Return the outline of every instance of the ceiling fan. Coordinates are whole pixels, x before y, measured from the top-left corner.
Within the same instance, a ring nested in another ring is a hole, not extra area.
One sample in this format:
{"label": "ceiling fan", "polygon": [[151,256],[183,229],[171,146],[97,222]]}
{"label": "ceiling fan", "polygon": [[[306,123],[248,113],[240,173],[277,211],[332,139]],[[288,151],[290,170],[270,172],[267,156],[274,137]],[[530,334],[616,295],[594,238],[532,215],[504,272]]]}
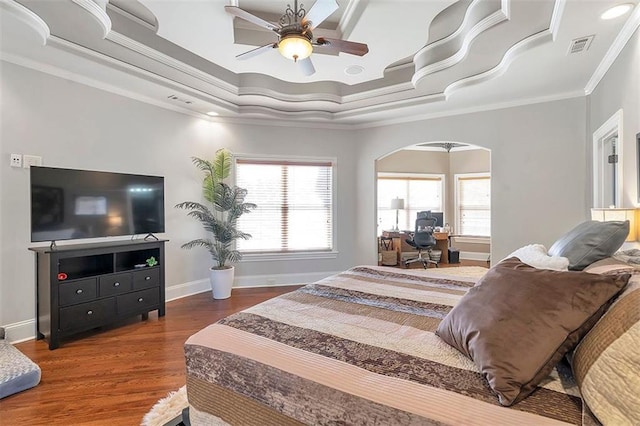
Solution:
{"label": "ceiling fan", "polygon": [[464,147],[469,146],[466,144],[454,142],[433,142],[431,143],[427,143],[419,144],[419,146],[426,147],[435,147],[444,149],[448,152],[455,148]]}
{"label": "ceiling fan", "polygon": [[293,10],[290,3],[278,23],[272,23],[262,19],[236,6],[224,6],[227,12],[237,17],[277,33],[278,41],[250,50],[235,57],[239,59],[248,59],[271,49],[277,48],[281,55],[298,63],[303,73],[308,76],[315,73],[315,68],[310,57],[315,48],[328,53],[337,53],[341,52],[361,56],[365,55],[369,50],[367,44],[323,37],[314,38],[312,31],[339,7],[335,0],[317,0],[308,12],[304,9],[304,5],[295,0]]}

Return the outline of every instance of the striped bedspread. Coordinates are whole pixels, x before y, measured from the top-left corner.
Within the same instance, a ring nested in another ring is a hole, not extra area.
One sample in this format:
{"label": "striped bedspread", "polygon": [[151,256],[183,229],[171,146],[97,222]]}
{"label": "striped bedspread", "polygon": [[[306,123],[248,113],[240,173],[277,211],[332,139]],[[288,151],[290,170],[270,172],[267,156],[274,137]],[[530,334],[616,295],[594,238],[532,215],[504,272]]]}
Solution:
{"label": "striped bedspread", "polygon": [[306,286],[228,317],[194,334],[186,341],[187,386],[191,422],[195,425],[443,425],[522,425],[581,424],[581,401],[568,367],[561,364],[532,396],[509,408],[502,407],[473,363],[434,334],[437,324],[487,269],[476,267],[409,270],[382,267],[360,266]]}

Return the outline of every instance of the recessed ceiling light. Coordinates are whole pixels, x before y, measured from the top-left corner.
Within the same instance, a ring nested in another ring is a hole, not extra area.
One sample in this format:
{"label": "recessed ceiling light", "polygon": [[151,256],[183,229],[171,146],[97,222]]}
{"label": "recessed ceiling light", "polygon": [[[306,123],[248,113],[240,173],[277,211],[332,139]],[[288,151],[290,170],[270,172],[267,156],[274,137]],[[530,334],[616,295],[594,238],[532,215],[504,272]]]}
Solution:
{"label": "recessed ceiling light", "polygon": [[212,116],[216,116],[220,115],[216,112],[214,111],[210,111],[206,113],[207,115]]}
{"label": "recessed ceiling light", "polygon": [[623,15],[632,9],[633,5],[628,3],[627,4],[623,4],[615,6],[602,13],[601,18],[605,20],[612,19]]}
{"label": "recessed ceiling light", "polygon": [[353,65],[348,67],[344,69],[345,74],[350,75],[356,75],[362,73],[364,70],[365,69],[361,66],[357,65]]}

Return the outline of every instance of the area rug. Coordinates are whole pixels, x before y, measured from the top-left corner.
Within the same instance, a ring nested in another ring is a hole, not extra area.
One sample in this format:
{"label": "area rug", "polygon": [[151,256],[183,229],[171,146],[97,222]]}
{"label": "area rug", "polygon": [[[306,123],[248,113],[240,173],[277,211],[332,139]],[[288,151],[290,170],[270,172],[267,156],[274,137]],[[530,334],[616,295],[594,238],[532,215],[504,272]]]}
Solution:
{"label": "area rug", "polygon": [[165,398],[160,399],[142,419],[141,426],[162,426],[181,415],[183,409],[187,407],[188,403],[186,390],[186,386],[182,386],[179,390],[170,392]]}

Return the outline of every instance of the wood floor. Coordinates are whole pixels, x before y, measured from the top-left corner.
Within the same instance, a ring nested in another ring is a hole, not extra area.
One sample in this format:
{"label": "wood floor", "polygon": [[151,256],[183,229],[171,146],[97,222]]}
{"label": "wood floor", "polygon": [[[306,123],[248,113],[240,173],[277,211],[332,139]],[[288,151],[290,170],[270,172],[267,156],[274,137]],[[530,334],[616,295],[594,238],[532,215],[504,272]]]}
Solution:
{"label": "wood floor", "polygon": [[42,382],[36,387],[0,400],[0,426],[31,425],[139,425],[142,418],[158,400],[186,383],[183,344],[190,335],[221,318],[278,295],[294,290],[297,286],[250,289],[236,289],[229,300],[213,300],[209,292],[167,302],[166,316],[158,319],[157,312],[150,313],[148,321],[140,321],[140,316],[117,326],[78,335],[63,341],[60,348],[50,351],[44,340],[19,343],[14,345],[42,368]]}
{"label": "wood floor", "polygon": [[[183,344],[190,335],[221,318],[278,295],[294,290],[296,286],[249,289],[235,289],[231,298],[226,300],[213,300],[208,292],[168,302],[165,317],[158,319],[157,313],[150,313],[148,321],[141,321],[139,316],[117,326],[92,331],[63,340],[60,348],[50,351],[44,340],[19,343],[14,345],[42,368],[42,382],[36,387],[0,400],[0,425],[139,425],[142,418],[158,400],[186,383]],[[462,265],[487,266],[485,262],[463,261]]]}

